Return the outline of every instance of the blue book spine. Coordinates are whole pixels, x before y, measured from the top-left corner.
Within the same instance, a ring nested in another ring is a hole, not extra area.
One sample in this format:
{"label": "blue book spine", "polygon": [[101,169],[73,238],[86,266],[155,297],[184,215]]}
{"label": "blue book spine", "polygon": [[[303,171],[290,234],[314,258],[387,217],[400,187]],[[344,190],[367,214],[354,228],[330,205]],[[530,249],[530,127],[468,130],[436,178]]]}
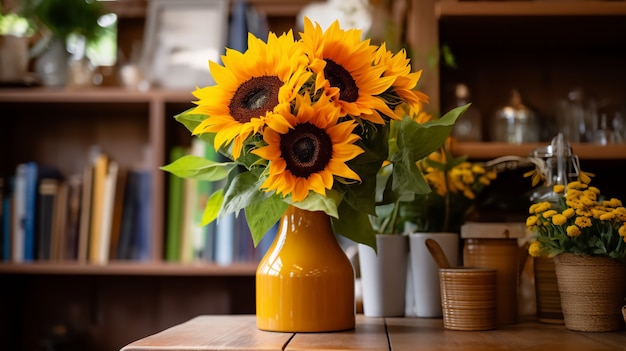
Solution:
{"label": "blue book spine", "polygon": [[137,241],[135,258],[139,260],[149,260],[151,257],[151,249],[152,245],[150,240],[152,227],[152,200],[151,193],[152,195],[151,175],[149,171],[141,171],[137,174],[139,179],[137,198],[136,202],[138,207],[137,212],[138,216],[136,220],[137,226]]}
{"label": "blue book spine", "polygon": [[35,254],[35,233],[37,193],[38,171],[37,163],[32,162],[28,162],[26,170],[26,185],[25,194],[26,210],[24,218],[24,261],[30,261],[34,260]]}
{"label": "blue book spine", "polygon": [[11,257],[11,219],[13,215],[11,208],[11,202],[14,183],[14,177],[10,177],[6,179],[7,183],[5,185],[4,192],[2,195],[2,204],[3,212],[2,223],[0,223],[2,227],[2,248],[1,257],[2,261],[10,261]]}

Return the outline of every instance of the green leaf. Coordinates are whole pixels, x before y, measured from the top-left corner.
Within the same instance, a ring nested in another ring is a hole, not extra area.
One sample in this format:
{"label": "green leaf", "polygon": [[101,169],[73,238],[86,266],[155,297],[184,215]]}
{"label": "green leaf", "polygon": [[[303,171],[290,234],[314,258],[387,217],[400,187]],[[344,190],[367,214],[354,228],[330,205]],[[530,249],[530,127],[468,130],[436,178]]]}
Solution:
{"label": "green leaf", "polygon": [[219,189],[212,194],[211,195],[208,200],[205,209],[203,213],[201,224],[202,226],[206,225],[210,223],[216,219],[218,215],[224,199],[223,189]]}
{"label": "green leaf", "polygon": [[403,158],[400,162],[394,163],[393,182],[392,188],[394,192],[400,196],[412,194],[424,194],[428,193],[432,190],[418,168],[416,163],[407,158]]}
{"label": "green leaf", "polygon": [[191,155],[186,155],[165,166],[159,168],[182,178],[194,179],[206,181],[216,181],[224,179],[235,166],[234,162],[217,162],[209,160],[199,156]]}
{"label": "green leaf", "polygon": [[259,180],[260,170],[251,170],[249,171],[245,171],[234,176],[231,181],[228,182],[225,188],[225,198],[220,212],[220,216],[235,212],[237,214],[243,209],[252,204],[263,200],[270,196],[269,194],[262,191],[260,189],[261,180]]}
{"label": "green leaf", "polygon": [[191,132],[204,120],[209,116],[201,114],[195,114],[191,112],[196,108],[193,107],[181,113],[174,116],[175,120],[182,124]]}
{"label": "green leaf", "polygon": [[[179,122],[185,126],[192,133],[198,125],[203,121],[210,117],[207,115],[194,113],[190,112],[195,108],[191,108],[173,117]],[[203,133],[196,136],[201,139],[205,142],[210,145],[214,145],[215,133]]]}
{"label": "green leaf", "polygon": [[338,208],[337,204],[342,203],[342,195],[338,192],[332,189],[326,191],[326,196],[314,192],[310,192],[306,198],[302,201],[293,203],[295,202],[287,201],[292,205],[299,208],[304,210],[315,211],[323,211],[330,216],[335,218],[339,216]]}
{"label": "green leaf", "polygon": [[337,233],[357,243],[361,243],[369,246],[376,250],[376,233],[372,227],[369,216],[367,213],[358,210],[351,206],[346,202],[342,202],[339,207],[339,218],[332,218],[333,229]]}
{"label": "green leaf", "polygon": [[408,153],[407,157],[411,159],[415,162],[427,156],[441,147],[450,134],[458,117],[467,110],[470,104],[453,109],[440,118],[435,120],[420,124],[409,118],[404,118],[401,122],[400,130],[398,131],[397,142],[400,150],[404,150]]}
{"label": "green leaf", "polygon": [[270,229],[280,218],[284,214],[288,207],[288,205],[279,195],[273,195],[259,202],[254,203],[248,206],[245,210],[246,220],[251,233],[255,248],[261,240]]}

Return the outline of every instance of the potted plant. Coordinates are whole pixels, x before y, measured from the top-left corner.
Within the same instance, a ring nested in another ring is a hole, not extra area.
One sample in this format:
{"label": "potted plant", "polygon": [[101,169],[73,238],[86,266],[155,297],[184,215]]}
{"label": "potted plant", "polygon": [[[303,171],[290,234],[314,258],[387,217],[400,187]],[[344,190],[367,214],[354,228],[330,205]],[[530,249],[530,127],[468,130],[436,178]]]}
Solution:
{"label": "potted plant", "polygon": [[185,156],[162,168],[178,176],[213,181],[226,180],[226,185],[210,196],[207,204],[206,223],[229,214],[243,211],[255,244],[279,220],[280,224],[276,238],[259,264],[256,275],[257,325],[260,329],[278,331],[322,331],[350,329],[354,327],[354,270],[346,257],[334,259],[336,250],[325,244],[337,244],[334,233],[376,249],[376,237],[368,216],[375,215],[376,175],[385,162],[393,163],[390,186],[395,198],[429,189],[414,163],[435,150],[445,141],[463,108],[454,109],[436,121],[421,124],[410,117],[423,109],[427,97],[415,88],[421,74],[412,70],[405,50],[395,53],[362,39],[360,30],[342,30],[336,20],[326,31],[307,19],[299,40],[290,31],[279,36],[270,32],[266,43],[250,34],[246,52],[227,50],[222,65],[210,61],[210,68],[217,85],[196,89],[197,107],[178,116],[178,120],[201,139],[211,144],[231,161],[215,163],[200,157]]}
{"label": "potted plant", "polygon": [[618,198],[606,198],[596,186],[590,186],[591,174],[579,171],[577,180],[567,183],[567,176],[559,183],[553,185],[551,195],[530,205],[526,226],[535,233],[528,250],[532,257],[547,255],[554,258],[558,286],[561,297],[561,304],[566,328],[579,331],[615,331],[623,328],[624,324],[620,313],[626,292],[626,209]]}
{"label": "potted plant", "polygon": [[89,63],[86,58],[85,53],[87,45],[96,40],[104,33],[104,28],[97,23],[104,13],[104,7],[100,1],[90,0],[27,0],[24,5],[24,14],[33,19],[42,37],[35,47],[35,51],[38,57],[35,67],[37,73],[43,84],[49,86],[65,86],[68,76],[68,62],[71,54],[67,52],[68,42],[73,42],[72,59],[82,65],[76,69],[86,69],[89,74]]}
{"label": "potted plant", "polygon": [[442,315],[438,272],[438,268],[431,258],[424,243],[429,238],[437,241],[444,251],[453,266],[458,264],[459,248],[459,235],[461,226],[474,211],[476,198],[497,176],[496,168],[487,168],[480,163],[468,162],[466,156],[454,157],[449,150],[449,142],[416,164],[433,191],[422,194],[416,194],[413,200],[399,203],[395,222],[396,230],[402,230],[408,234],[410,251],[410,277],[411,283],[408,287],[407,313],[414,314],[419,317],[438,317]]}
{"label": "potted plant", "polygon": [[4,84],[25,84],[27,77],[27,72],[29,57],[29,38],[33,32],[33,25],[28,19],[21,14],[19,8],[17,11],[5,10],[0,4],[0,81]]}

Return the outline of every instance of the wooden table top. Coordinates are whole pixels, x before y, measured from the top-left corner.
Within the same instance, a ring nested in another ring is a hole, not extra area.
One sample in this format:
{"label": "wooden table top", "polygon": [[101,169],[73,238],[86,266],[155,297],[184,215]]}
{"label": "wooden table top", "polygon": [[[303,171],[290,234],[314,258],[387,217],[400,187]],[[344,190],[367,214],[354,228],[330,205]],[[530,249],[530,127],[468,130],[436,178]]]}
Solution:
{"label": "wooden table top", "polygon": [[412,318],[376,318],[357,315],[357,322],[354,330],[326,333],[286,333],[261,331],[256,328],[256,320],[254,315],[212,315],[198,317],[125,346],[121,351],[188,351],[239,350],[243,351],[258,350],[284,350],[288,351],[323,350],[433,350],[441,351],[452,350],[500,351],[527,350],[557,351],[561,350],[576,351],[601,351],[626,350],[626,332],[598,333],[584,333],[569,331],[562,325],[539,324],[533,321],[523,322],[489,331],[454,331],[444,329],[442,319]]}

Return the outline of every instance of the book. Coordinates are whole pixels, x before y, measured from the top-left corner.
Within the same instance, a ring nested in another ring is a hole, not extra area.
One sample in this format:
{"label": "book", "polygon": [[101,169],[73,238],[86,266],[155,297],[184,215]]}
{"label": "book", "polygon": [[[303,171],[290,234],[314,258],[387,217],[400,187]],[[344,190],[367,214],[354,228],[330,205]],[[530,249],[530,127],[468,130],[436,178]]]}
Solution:
{"label": "book", "polygon": [[147,260],[151,258],[151,244],[150,239],[151,235],[152,207],[151,174],[149,170],[129,170],[124,195],[123,210],[122,215],[117,253],[117,258],[125,260]]}
{"label": "book", "polygon": [[95,238],[92,243],[95,247],[94,256],[90,258],[92,263],[101,264],[105,264],[108,262],[109,256],[113,217],[118,171],[119,165],[113,160],[108,160],[104,182],[102,195],[101,206],[99,237]]}
{"label": "book", "polygon": [[53,214],[51,234],[51,241],[50,260],[62,260],[65,256],[67,228],[68,208],[68,193],[69,191],[67,182],[63,181],[59,181],[58,183],[55,201],[53,205]]}
{"label": "book", "polygon": [[220,265],[227,265],[232,264],[235,260],[235,230],[236,226],[235,223],[236,221],[235,214],[230,214],[226,215],[219,219],[216,224],[215,241],[215,257],[214,262]]}
{"label": "book", "polygon": [[82,263],[86,263],[87,261],[89,244],[89,236],[91,224],[91,208],[93,188],[92,190],[94,166],[90,160],[84,168],[82,178],[79,225],[79,233],[77,245],[77,260]]}
{"label": "book", "polygon": [[66,209],[67,213],[66,218],[66,231],[64,245],[62,252],[61,260],[78,260],[78,246],[80,229],[81,203],[83,180],[83,174],[74,174],[69,177],[67,181],[67,202]]}
{"label": "book", "polygon": [[105,202],[106,181],[109,164],[109,158],[105,153],[101,153],[96,157],[93,172],[93,180],[91,208],[91,221],[89,229],[89,242],[88,261],[91,263],[102,263],[100,258],[103,235],[102,231],[104,226],[103,221]]}
{"label": "book", "polygon": [[50,260],[52,251],[56,251],[52,247],[53,236],[52,234],[55,215],[54,216],[55,204],[59,188],[59,180],[52,178],[44,178],[40,180],[38,187],[38,211],[37,216],[38,220],[37,227],[37,250],[36,259],[41,260]]}
{"label": "book", "polygon": [[24,235],[24,247],[23,260],[27,262],[35,259],[35,253],[36,223],[38,184],[39,171],[37,163],[33,162],[26,162],[25,205],[25,211],[23,219]]}
{"label": "book", "polygon": [[113,210],[111,220],[111,230],[109,248],[109,259],[113,259],[117,258],[117,251],[121,226],[123,211],[124,193],[126,185],[128,173],[127,169],[118,167],[113,206]]}
{"label": "book", "polygon": [[10,177],[1,177],[0,180],[0,261],[6,261],[10,259],[10,223],[9,219],[11,215],[10,210],[10,198],[11,194],[9,189]]}
{"label": "book", "polygon": [[24,223],[26,208],[26,173],[27,167],[25,163],[16,165],[14,194],[12,207],[13,209],[11,219],[11,246],[11,257],[13,262],[20,263],[24,261],[24,248],[25,232]]}
{"label": "book", "polygon": [[[181,240],[184,194],[184,179],[172,174],[168,174],[168,196],[166,245],[165,252],[165,260],[172,262],[178,262],[181,258]],[[173,162],[186,154],[186,148],[179,146],[171,148],[170,155],[170,162]]]}

